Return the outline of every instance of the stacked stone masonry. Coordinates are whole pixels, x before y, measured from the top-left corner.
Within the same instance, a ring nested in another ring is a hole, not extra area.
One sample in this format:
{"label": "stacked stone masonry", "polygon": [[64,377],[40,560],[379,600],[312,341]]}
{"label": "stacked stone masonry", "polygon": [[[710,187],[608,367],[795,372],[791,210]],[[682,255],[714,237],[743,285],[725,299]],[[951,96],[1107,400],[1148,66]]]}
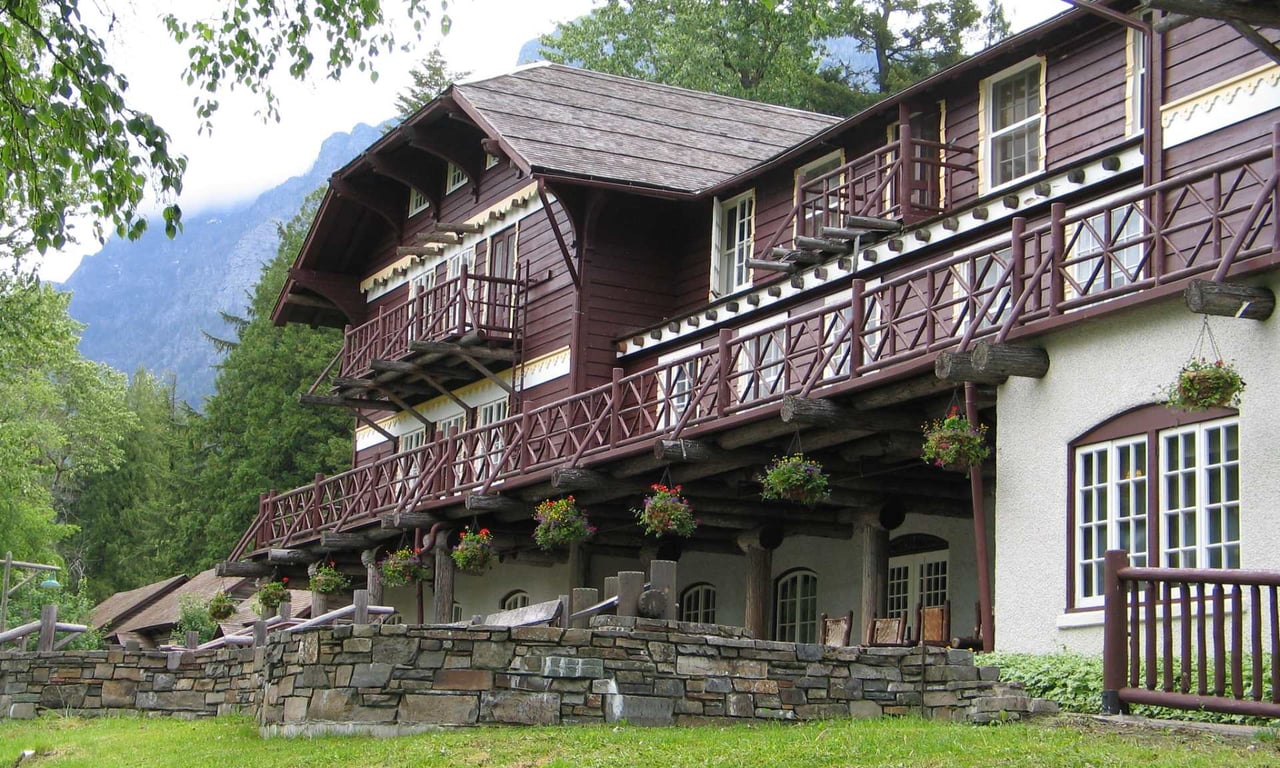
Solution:
{"label": "stacked stone masonry", "polygon": [[738,628],[608,616],[595,618],[590,629],[471,627],[465,629],[400,625],[339,627],[271,637],[264,649],[190,653],[69,653],[0,655],[1,703],[7,716],[33,716],[38,709],[112,713],[130,711],[195,716],[238,710],[255,712],[266,736],[335,733],[401,734],[441,727],[493,724],[545,725],[626,721],[643,725],[718,723],[748,720],[806,720],[923,713],[924,717],[977,722],[1020,717],[1044,707],[1013,685],[998,682],[998,670],[976,666],[971,652],[951,649],[837,647],[754,640]]}

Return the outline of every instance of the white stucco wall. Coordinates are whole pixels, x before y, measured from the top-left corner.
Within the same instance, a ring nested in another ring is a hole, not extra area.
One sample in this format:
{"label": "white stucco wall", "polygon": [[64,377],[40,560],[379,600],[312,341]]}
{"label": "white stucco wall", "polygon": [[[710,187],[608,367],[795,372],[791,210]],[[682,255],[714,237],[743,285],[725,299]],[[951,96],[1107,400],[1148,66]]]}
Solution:
{"label": "white stucco wall", "polygon": [[[1050,370],[1043,379],[1010,378],[999,390],[997,455],[995,609],[997,650],[1046,652],[1066,648],[1092,654],[1101,651],[1101,610],[1067,613],[1067,564],[1068,443],[1091,428],[1127,410],[1157,401],[1157,391],[1169,382],[1192,353],[1203,319],[1187,310],[1179,295],[1155,306],[1089,321],[1035,341],[1049,352]],[[1280,505],[1280,472],[1275,471],[1272,441],[1280,429],[1280,327],[1274,318],[1266,322],[1217,317],[1209,320],[1223,358],[1235,361],[1247,385],[1240,410],[1242,567],[1280,569],[1280,527],[1275,524]],[[1275,291],[1280,280],[1272,276],[1267,284]]]}

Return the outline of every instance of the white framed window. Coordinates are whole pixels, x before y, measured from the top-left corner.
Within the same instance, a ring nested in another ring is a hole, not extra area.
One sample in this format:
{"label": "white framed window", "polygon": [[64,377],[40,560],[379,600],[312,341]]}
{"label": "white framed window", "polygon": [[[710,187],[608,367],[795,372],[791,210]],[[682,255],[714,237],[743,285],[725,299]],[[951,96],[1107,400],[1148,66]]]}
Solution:
{"label": "white framed window", "polygon": [[716,623],[716,589],[711,583],[698,583],[688,587],[681,593],[679,605],[680,609],[680,621],[688,622],[712,624]]}
{"label": "white framed window", "polygon": [[410,188],[408,208],[408,215],[413,216],[427,209],[430,204],[429,198],[423,193],[415,188]]}
{"label": "white framed window", "polygon": [[691,405],[697,377],[697,363],[695,359],[686,359],[693,353],[689,350],[683,350],[659,357],[659,365],[667,366],[658,378],[661,391],[659,422],[663,427],[671,427],[677,424],[684,413]]}
{"label": "white framed window", "polygon": [[451,253],[446,257],[447,279],[452,279],[460,276],[464,265],[469,273],[474,274],[476,265],[475,250],[474,246],[470,246],[465,248],[461,248]]}
{"label": "white framed window", "polygon": [[854,310],[849,296],[842,292],[826,298],[824,304],[832,310],[823,317],[820,354],[825,354],[828,347],[835,347],[826,366],[826,375],[831,377],[848,376],[853,370],[853,352],[858,341],[853,335],[853,327]]}
{"label": "white framed window", "polygon": [[450,162],[447,165],[446,175],[445,194],[449,194],[465,186],[469,179],[466,173],[459,167]]}
{"label": "white framed window", "polygon": [[813,643],[817,641],[817,577],[815,573],[806,569],[797,569],[781,575],[775,584],[774,621],[774,640],[801,643]]}
{"label": "white framed window", "polygon": [[741,351],[737,356],[735,374],[737,390],[742,403],[773,396],[780,396],[786,390],[786,369],[787,325],[768,329],[781,318],[770,318],[742,328],[740,334],[744,339],[741,343]]}
{"label": "white framed window", "polygon": [[466,413],[464,412],[439,420],[435,424],[435,429],[436,435],[440,438],[446,437],[453,432],[460,432],[466,429]]}
{"label": "white framed window", "polygon": [[[1127,88],[1126,99],[1126,135],[1133,135],[1142,133],[1145,127],[1147,74],[1146,61],[1148,42],[1147,36],[1138,30],[1130,28],[1127,32],[1126,79]],[[1150,11],[1138,15],[1149,23],[1152,18]]]}
{"label": "white framed window", "polygon": [[[495,464],[500,460],[505,443],[501,429],[485,430],[477,436],[478,443],[477,447],[479,456],[487,456],[491,473],[496,470]],[[486,427],[506,419],[508,415],[508,400],[505,395],[499,399],[477,406],[477,427]],[[479,465],[476,471],[481,471]]]}
{"label": "white framed window", "polygon": [[1042,169],[1043,112],[1044,106],[1041,90],[1043,63],[1039,58],[1005,71],[983,82],[985,131],[986,177],[988,191],[1000,188],[1037,173]]}
{"label": "white framed window", "polygon": [[494,168],[499,164],[500,160],[499,155],[490,154],[486,153],[485,156],[484,169],[487,170]]}
{"label": "white framed window", "polygon": [[[1077,446],[1073,452],[1074,601],[1078,607],[1094,607],[1102,605],[1104,556],[1107,549],[1127,549],[1132,565],[1186,568],[1237,568],[1241,566],[1239,425],[1236,416],[1184,425],[1154,428],[1140,434],[1122,435]],[[1176,417],[1159,405],[1144,412],[1164,416],[1163,423],[1171,423]],[[1156,504],[1155,515],[1150,508],[1153,496]]]}
{"label": "white framed window", "polygon": [[460,603],[454,602],[451,608],[451,618],[452,622],[457,623],[463,621],[462,610]]}
{"label": "white framed window", "polygon": [[1136,204],[1125,204],[1090,217],[1079,223],[1074,246],[1068,256],[1074,279],[1070,289],[1077,295],[1086,295],[1136,282],[1142,278],[1144,220]]}
{"label": "white framed window", "polygon": [[843,227],[839,192],[843,181],[842,174],[833,175],[815,184],[817,180],[841,167],[843,163],[843,150],[838,150],[799,167],[795,175],[795,202],[801,205],[800,214],[797,218],[795,234],[820,238],[822,226]]}
{"label": "white framed window", "polygon": [[530,598],[528,593],[522,590],[516,590],[509,593],[501,599],[499,606],[501,610],[514,610],[520,608],[527,607],[530,603]]}
{"label": "white framed window", "polygon": [[400,436],[400,451],[405,452],[418,449],[425,445],[427,432],[425,426],[423,426]]}
{"label": "white framed window", "polygon": [[750,284],[751,274],[749,263],[753,255],[754,241],[754,215],[755,191],[751,190],[725,201],[715,198],[712,234],[711,289],[713,296],[726,296]]}

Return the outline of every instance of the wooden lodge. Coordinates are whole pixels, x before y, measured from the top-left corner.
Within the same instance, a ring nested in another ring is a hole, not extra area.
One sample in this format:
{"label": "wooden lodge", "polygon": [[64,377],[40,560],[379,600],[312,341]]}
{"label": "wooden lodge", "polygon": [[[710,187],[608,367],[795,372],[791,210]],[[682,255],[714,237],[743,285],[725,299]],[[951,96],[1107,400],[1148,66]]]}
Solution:
{"label": "wooden lodge", "polygon": [[[815,642],[819,614],[913,618],[917,605],[950,605],[951,635],[1009,651],[1100,648],[1104,551],[1117,548],[1162,567],[1280,568],[1279,479],[1261,442],[1280,425],[1280,336],[1269,319],[1280,254],[1280,55],[1274,26],[1173,15],[1120,1],[1077,6],[845,120],[546,64],[450,88],[335,174],[275,310],[274,320],[346,327],[344,348],[306,400],[353,411],[355,469],[294,489],[262,494],[259,514],[221,569],[225,574],[304,576],[307,563],[332,559],[376,591],[376,561],[401,545],[428,548],[434,579],[376,598],[421,621],[447,621],[549,599],[659,558],[680,560],[682,619],[745,626],[761,638]],[[1248,384],[1241,406],[1191,413],[1166,408],[1158,394],[1196,348],[1206,321],[1219,356],[1234,360]],[[954,407],[987,426],[991,457],[966,474],[921,461],[921,425]],[[831,496],[811,506],[761,499],[760,475],[773,458],[798,451],[823,463]],[[700,522],[690,539],[645,537],[634,512],[652,483],[681,484]],[[572,493],[598,530],[587,542],[547,553],[532,542],[534,505]],[[455,574],[447,551],[466,525],[490,528],[500,562],[481,576]]]}

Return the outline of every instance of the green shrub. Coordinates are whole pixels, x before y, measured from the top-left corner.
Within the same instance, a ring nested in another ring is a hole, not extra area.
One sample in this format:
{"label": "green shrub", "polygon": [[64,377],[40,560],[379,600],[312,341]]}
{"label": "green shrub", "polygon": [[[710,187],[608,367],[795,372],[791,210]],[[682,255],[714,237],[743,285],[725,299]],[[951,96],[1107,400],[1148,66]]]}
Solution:
{"label": "green shrub", "polygon": [[212,640],[218,629],[218,625],[210,614],[207,600],[198,595],[191,594],[179,595],[179,620],[173,629],[170,642],[176,645],[184,645],[187,631],[196,631],[199,636],[199,642],[203,643]]}
{"label": "green shrub", "polygon": [[[1102,657],[1063,651],[1049,654],[999,653],[983,654],[978,657],[979,665],[1000,667],[1002,679],[1022,682],[1030,696],[1057,701],[1064,711],[1096,714],[1101,712],[1102,676]],[[1138,705],[1132,707],[1132,714],[1158,719],[1231,724],[1266,725],[1275,726],[1279,721],[1263,718],[1203,711],[1183,710]],[[1242,659],[1246,694],[1250,689],[1250,656]],[[1271,700],[1269,673],[1264,674],[1263,700]],[[1209,684],[1213,686],[1213,671],[1211,667],[1207,672]],[[1264,659],[1264,669],[1270,670],[1270,659],[1268,655]],[[1180,674],[1180,665],[1174,664],[1175,681]],[[1192,688],[1197,684],[1193,673]],[[1226,686],[1230,690],[1229,672]],[[1144,665],[1140,673],[1146,675]],[[1163,675],[1162,665],[1158,675]]]}

